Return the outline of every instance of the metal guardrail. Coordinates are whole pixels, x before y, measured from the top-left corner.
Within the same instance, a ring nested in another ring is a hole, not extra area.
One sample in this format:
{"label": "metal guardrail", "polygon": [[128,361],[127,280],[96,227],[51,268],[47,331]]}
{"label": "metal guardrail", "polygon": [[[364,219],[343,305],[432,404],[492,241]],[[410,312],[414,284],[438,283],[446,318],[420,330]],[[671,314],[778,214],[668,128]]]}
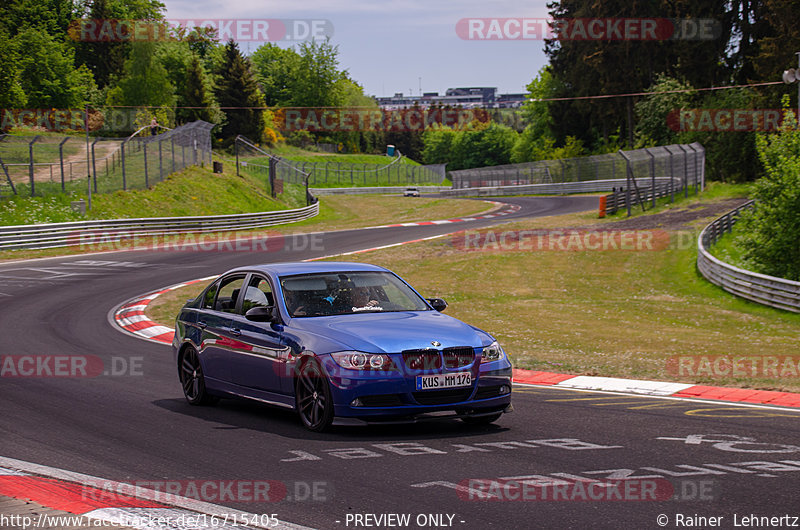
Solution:
{"label": "metal guardrail", "polygon": [[750,201],[722,216],[704,228],[698,238],[698,248],[697,267],[704,278],[737,296],[762,304],[789,311],[800,313],[800,282],[761,274],[741,269],[717,259],[708,252],[707,248],[714,244],[724,233],[729,232],[743,210],[754,206],[754,201]]}
{"label": "metal guardrail", "polygon": [[316,196],[346,194],[350,195],[357,194],[400,194],[410,188],[416,188],[421,194],[436,193],[440,193],[446,191],[451,190],[451,186],[417,186],[411,185],[409,186],[364,187],[342,188],[309,188],[309,191]]}
{"label": "metal guardrail", "polygon": [[232,230],[244,230],[300,221],[314,217],[319,213],[319,201],[308,206],[296,209],[256,213],[191,217],[147,218],[85,221],[32,225],[0,227],[0,250],[23,249],[40,249],[71,246],[91,237],[110,243],[116,239],[198,232],[216,232]]}
{"label": "metal guardrail", "polygon": [[[452,197],[487,196],[495,196],[529,194],[556,194],[589,193],[611,191],[615,188],[624,186],[629,179],[608,179],[602,180],[556,183],[534,184],[469,188],[451,189],[440,192],[445,196]],[[642,185],[650,183],[650,178],[635,179]],[[655,179],[659,181],[669,181],[664,177]]]}
{"label": "metal guardrail", "polygon": [[645,187],[632,189],[623,187],[613,190],[612,193],[606,196],[606,214],[613,214],[622,209],[628,209],[633,206],[634,201],[640,205],[644,211],[645,205],[652,200],[670,196],[673,203],[675,194],[683,190],[688,189],[683,187],[684,181],[680,178],[656,178],[656,184],[654,189],[652,183],[648,183]]}

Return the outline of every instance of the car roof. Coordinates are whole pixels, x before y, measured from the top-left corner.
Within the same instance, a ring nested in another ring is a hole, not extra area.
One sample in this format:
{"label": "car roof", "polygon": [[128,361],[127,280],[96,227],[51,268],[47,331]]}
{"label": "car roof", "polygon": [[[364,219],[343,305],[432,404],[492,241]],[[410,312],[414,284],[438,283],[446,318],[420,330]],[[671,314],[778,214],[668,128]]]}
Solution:
{"label": "car roof", "polygon": [[273,263],[241,267],[228,271],[224,274],[235,272],[261,272],[268,275],[275,276],[283,276],[297,274],[328,273],[335,272],[345,272],[372,271],[387,272],[385,268],[370,264],[350,262],[283,262],[281,263]]}

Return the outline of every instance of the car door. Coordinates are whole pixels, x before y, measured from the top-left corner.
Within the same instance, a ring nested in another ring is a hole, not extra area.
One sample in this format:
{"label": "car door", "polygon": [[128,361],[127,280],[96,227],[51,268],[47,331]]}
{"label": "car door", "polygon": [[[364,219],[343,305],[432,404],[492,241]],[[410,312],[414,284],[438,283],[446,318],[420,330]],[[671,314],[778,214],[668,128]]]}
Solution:
{"label": "car door", "polygon": [[247,282],[247,286],[243,291],[239,308],[233,317],[230,329],[231,338],[236,340],[238,346],[232,351],[231,366],[233,382],[244,387],[276,393],[281,393],[281,378],[286,369],[286,363],[290,350],[283,343],[280,327],[268,322],[256,322],[248,320],[245,316],[246,312],[254,307],[263,307],[274,308],[274,292],[268,279],[264,276],[252,273]]}
{"label": "car door", "polygon": [[226,382],[232,382],[231,360],[233,344],[230,334],[232,316],[236,310],[238,297],[247,275],[241,273],[224,277],[211,286],[205,293],[201,309],[198,314],[196,325],[201,329],[200,353],[203,363],[206,377]]}

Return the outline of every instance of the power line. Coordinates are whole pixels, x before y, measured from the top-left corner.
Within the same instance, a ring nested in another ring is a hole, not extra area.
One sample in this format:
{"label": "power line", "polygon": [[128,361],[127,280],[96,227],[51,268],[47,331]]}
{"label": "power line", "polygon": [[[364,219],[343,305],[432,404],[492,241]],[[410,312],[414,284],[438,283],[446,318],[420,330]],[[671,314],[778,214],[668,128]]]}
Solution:
{"label": "power line", "polygon": [[[527,99],[533,102],[566,101],[582,100],[605,99],[625,97],[646,96],[679,93],[685,93],[760,87],[784,84],[782,81],[767,82],[711,87],[644,92],[585,96],[576,96],[568,97]],[[140,106],[106,105],[93,108],[124,108],[147,109],[161,109],[165,108],[176,109],[204,109],[215,108],[221,110],[276,110],[312,108],[319,109],[357,109],[380,110],[379,108],[362,106],[349,106],[345,107],[337,106],[293,107],[242,106],[213,107],[209,106],[150,106],[146,105]]]}
{"label": "power line", "polygon": [[585,96],[580,96],[557,98],[553,98],[529,99],[528,101],[538,102],[557,101],[583,100],[615,98],[620,97],[646,96],[676,93],[684,93],[741,88],[747,88],[783,84],[781,81],[775,81],[773,82],[754,83],[748,84],[723,86],[719,87],[694,88],[690,89],[679,89],[664,91],[641,92],[620,94]]}

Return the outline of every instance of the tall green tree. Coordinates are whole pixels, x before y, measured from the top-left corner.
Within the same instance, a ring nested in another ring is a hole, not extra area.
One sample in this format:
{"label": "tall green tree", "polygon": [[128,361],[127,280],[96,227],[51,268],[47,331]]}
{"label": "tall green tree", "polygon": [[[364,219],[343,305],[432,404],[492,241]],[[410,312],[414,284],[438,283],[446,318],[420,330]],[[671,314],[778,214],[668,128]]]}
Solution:
{"label": "tall green tree", "polygon": [[301,43],[298,48],[300,58],[297,73],[292,88],[294,92],[291,105],[302,107],[315,107],[338,106],[342,105],[344,95],[342,82],[347,76],[347,72],[339,69],[338,64],[338,46],[331,45],[329,39],[323,41],[309,41]]}
{"label": "tall green tree", "polygon": [[124,66],[123,76],[108,94],[109,103],[134,107],[141,106],[172,106],[175,102],[175,89],[166,70],[156,57],[157,44],[150,41],[137,41],[131,44],[131,52]]}
{"label": "tall green tree", "polygon": [[217,100],[226,117],[226,121],[222,127],[221,135],[230,140],[237,135],[243,135],[254,141],[261,141],[265,130],[265,124],[263,112],[264,101],[259,91],[248,59],[242,55],[237,44],[231,38],[225,46],[224,51],[224,58],[218,73],[218,82],[216,90]]}
{"label": "tall green tree", "polygon": [[201,120],[211,123],[218,121],[219,110],[207,86],[207,77],[204,71],[199,57],[193,54],[186,75],[186,79],[179,92],[179,106],[189,108],[177,108],[177,116],[179,121],[186,122]]}
{"label": "tall green tree", "polygon": [[90,72],[85,68],[75,69],[72,49],[48,34],[28,27],[16,36],[18,49],[25,51],[18,56],[19,85],[26,95],[27,105],[36,108],[68,108],[80,106],[88,99],[94,87],[94,82]]}
{"label": "tall green tree", "polygon": [[746,259],[756,271],[800,282],[800,188],[800,132],[796,127],[797,122],[793,111],[788,110],[789,98],[784,97],[784,121],[782,130],[772,134],[760,134],[757,139],[758,154],[766,170],[765,175],[755,183],[752,197],[757,201],[755,209],[744,214],[736,228],[742,235],[737,238],[737,243],[743,247]]}
{"label": "tall green tree", "polygon": [[256,50],[251,56],[254,73],[264,95],[266,106],[294,106],[295,91],[300,67],[300,57],[294,49],[290,48],[284,49],[273,43],[265,43]]}
{"label": "tall green tree", "polygon": [[0,26],[0,108],[10,109],[15,108],[21,108],[25,106],[27,99],[20,81],[19,56],[17,44],[15,40],[10,37],[4,28]]}
{"label": "tall green tree", "polygon": [[[111,39],[96,42],[88,41],[79,41],[76,45],[76,55],[78,64],[85,64],[93,74],[99,87],[103,88],[111,84],[113,77],[122,75],[125,61],[130,51],[132,41]],[[82,19],[95,21],[116,20],[138,20],[155,22],[163,20],[164,4],[157,0],[90,0],[86,5]]]}

